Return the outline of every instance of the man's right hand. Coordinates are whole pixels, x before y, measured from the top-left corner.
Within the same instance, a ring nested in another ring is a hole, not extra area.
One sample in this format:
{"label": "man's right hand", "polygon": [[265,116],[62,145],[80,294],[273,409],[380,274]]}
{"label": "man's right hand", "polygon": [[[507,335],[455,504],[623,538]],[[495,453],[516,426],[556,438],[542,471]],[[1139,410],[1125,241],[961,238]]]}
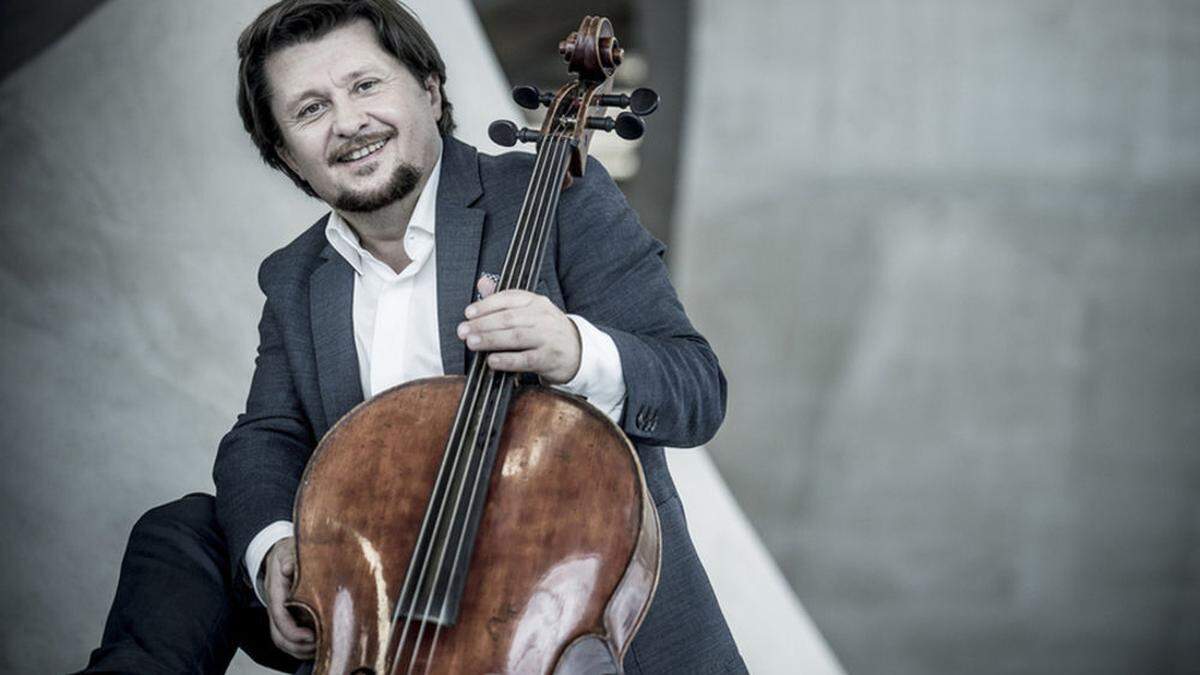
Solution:
{"label": "man's right hand", "polygon": [[316,647],[312,630],[299,625],[284,604],[289,595],[295,572],[296,551],[294,537],[287,537],[274,544],[264,559],[265,577],[263,587],[270,623],[271,636],[276,646],[293,657],[301,659],[310,659],[314,657]]}

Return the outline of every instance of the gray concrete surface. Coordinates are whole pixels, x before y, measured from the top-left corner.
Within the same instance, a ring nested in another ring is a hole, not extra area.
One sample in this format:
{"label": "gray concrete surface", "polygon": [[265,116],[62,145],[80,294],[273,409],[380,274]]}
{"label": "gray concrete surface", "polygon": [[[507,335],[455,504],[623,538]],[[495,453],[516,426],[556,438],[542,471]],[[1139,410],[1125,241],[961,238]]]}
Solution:
{"label": "gray concrete surface", "polygon": [[753,5],[703,0],[697,3],[684,175],[673,263],[693,317],[715,344],[731,381],[731,412],[710,452],[814,619],[850,673],[1179,673],[1200,671],[1200,214],[1200,2],[764,1]]}

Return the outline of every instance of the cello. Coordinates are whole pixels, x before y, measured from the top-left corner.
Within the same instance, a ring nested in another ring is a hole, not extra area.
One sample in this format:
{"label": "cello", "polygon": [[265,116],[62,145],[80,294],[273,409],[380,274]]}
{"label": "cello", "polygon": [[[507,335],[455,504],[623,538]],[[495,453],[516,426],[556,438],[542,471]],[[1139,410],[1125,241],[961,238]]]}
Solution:
{"label": "cello", "polygon": [[[479,352],[465,375],[425,378],[390,388],[351,410],[321,439],[304,472],[294,506],[297,564],[289,605],[308,621],[316,633],[315,673],[336,675],[378,675],[406,673],[621,673],[623,658],[650,605],[659,574],[661,547],[658,518],[634,447],[612,420],[582,400],[490,368]],[[623,55],[607,18],[589,16],[559,46],[575,78],[552,94],[518,86],[513,97],[526,108],[548,107],[541,130],[519,129],[510,122],[493,122],[488,134],[501,145],[536,142],[537,158],[496,290],[535,290],[561,191],[583,173],[592,133],[598,129],[637,139],[645,129],[641,117],[657,107],[657,94],[642,88],[629,96],[612,94],[612,76]],[[602,114],[605,107],[631,108],[614,119]]]}

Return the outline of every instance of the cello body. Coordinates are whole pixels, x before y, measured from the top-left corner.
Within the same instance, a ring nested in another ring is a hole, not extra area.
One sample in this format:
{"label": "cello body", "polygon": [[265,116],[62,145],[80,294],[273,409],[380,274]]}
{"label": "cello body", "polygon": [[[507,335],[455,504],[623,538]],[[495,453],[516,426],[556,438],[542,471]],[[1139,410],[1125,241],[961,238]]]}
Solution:
{"label": "cello body", "polygon": [[[533,385],[516,391],[501,435],[491,482],[457,623],[442,628],[432,664],[419,657],[413,672],[476,673],[620,672],[620,662],[649,605],[659,570],[659,524],[633,446],[607,417],[581,400]],[[322,620],[314,622],[318,633],[317,674],[407,672],[408,653],[398,660],[392,614],[464,385],[464,377],[447,376],[411,382],[388,390],[353,409],[329,431],[311,458],[298,492],[296,532],[299,563],[293,596],[294,604]]]}

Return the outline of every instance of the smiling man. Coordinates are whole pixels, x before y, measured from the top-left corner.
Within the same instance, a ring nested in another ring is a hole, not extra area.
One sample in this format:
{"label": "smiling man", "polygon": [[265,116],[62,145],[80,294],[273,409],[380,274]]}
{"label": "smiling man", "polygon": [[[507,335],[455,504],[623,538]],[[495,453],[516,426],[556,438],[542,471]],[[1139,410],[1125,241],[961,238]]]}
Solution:
{"label": "smiling man", "polygon": [[725,381],[711,348],[686,318],[662,263],[663,246],[646,232],[602,167],[592,160],[584,177],[563,193],[536,294],[513,290],[494,293],[494,272],[500,271],[534,162],[530,154],[485,155],[453,138],[452,108],[445,95],[446,70],[435,47],[415,17],[390,0],[283,0],[264,11],[239,38],[239,112],[263,159],[332,210],[262,263],[258,281],[267,299],[259,325],[260,345],[245,411],[221,442],[214,469],[217,496],[193,495],[149,511],[133,529],[102,644],[85,672],[223,672],[239,645],[264,665],[292,671],[315,652],[314,634],[283,607],[296,569],[291,510],[304,466],[322,435],[357,402],[418,377],[463,373],[474,352],[486,352],[490,367],[532,374],[590,401],[618,424],[636,445],[662,526],[663,556],[658,593],[623,663],[629,673],[742,672],[742,663],[692,545],[661,447],[702,445],[715,433],[724,415]]}

